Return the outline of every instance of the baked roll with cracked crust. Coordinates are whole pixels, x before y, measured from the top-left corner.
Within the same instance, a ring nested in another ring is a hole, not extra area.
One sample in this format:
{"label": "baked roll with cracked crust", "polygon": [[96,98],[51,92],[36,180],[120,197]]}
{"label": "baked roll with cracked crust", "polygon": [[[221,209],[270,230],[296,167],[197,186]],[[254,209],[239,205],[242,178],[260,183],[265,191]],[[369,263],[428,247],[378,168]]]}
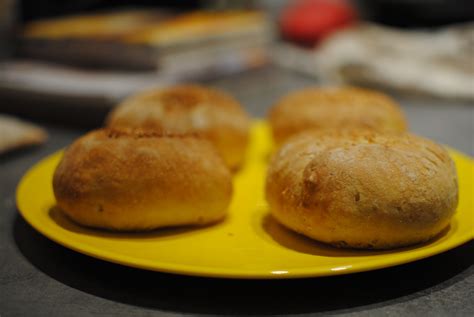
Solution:
{"label": "baked roll with cracked crust", "polygon": [[249,137],[250,119],[239,103],[233,98],[227,94],[218,90],[196,85],[178,85],[166,88],[148,90],[132,96],[116,107],[109,115],[106,123],[108,127],[119,128],[139,128],[174,133],[197,133],[208,139],[217,149],[229,168],[236,169],[242,164]]}
{"label": "baked roll with cracked crust", "polygon": [[400,108],[396,102],[385,94],[371,90],[352,87],[312,87],[290,93],[279,100],[270,110],[269,119],[275,143],[281,145],[290,137],[303,131],[312,129],[329,130],[352,129],[362,129],[383,132],[404,132],[407,128],[406,120]]}
{"label": "baked roll with cracked crust", "polygon": [[449,224],[458,203],[458,186],[454,163],[442,147],[427,139],[409,134],[380,134],[370,131],[360,131],[323,133],[316,131],[307,131],[290,139],[274,156],[269,167],[266,183],[266,196],[272,215],[284,226],[316,240],[340,247],[383,249],[405,246],[429,240],[444,230]]}
{"label": "baked roll with cracked crust", "polygon": [[91,132],[75,141],[66,151],[54,174],[53,187],[58,207],[74,221],[85,226],[117,230],[138,231],[178,225],[203,225],[221,220],[226,214],[232,193],[232,179],[229,171],[213,146],[206,140],[190,135],[164,134],[146,131],[131,130],[102,129]]}

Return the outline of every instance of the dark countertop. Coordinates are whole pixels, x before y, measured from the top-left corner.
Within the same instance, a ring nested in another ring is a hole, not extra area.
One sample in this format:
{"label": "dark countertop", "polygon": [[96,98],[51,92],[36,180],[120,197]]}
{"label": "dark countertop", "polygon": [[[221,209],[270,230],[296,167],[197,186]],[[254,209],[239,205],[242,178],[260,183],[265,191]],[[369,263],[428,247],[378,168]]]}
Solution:
{"label": "dark countertop", "polygon": [[[47,125],[51,140],[44,146],[15,152],[0,157],[0,252],[0,316],[139,316],[199,314],[233,315],[252,314],[256,315],[279,314],[320,314],[404,316],[448,316],[474,316],[474,240],[448,252],[421,261],[386,269],[350,275],[312,279],[261,281],[212,279],[180,276],[139,270],[97,260],[69,250],[52,242],[35,231],[18,214],[15,204],[15,187],[25,171],[40,159],[69,143],[85,130]],[[474,155],[474,105],[461,102],[428,100],[398,99],[408,115],[412,130],[470,154]],[[293,89],[311,84],[313,79],[270,68],[213,81],[209,83],[233,93],[254,116],[262,116],[271,102],[281,95]]]}

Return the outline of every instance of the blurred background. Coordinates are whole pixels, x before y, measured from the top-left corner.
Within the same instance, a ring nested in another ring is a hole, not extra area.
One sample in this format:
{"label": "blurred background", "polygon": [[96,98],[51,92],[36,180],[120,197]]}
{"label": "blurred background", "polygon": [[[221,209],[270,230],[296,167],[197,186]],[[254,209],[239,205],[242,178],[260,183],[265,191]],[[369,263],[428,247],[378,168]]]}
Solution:
{"label": "blurred background", "polygon": [[[274,99],[296,87],[318,84],[350,84],[377,88],[410,102],[446,107],[453,103],[471,107],[474,100],[474,0],[314,0],[170,1],[78,0],[67,1],[51,0],[24,1],[0,0],[0,117],[0,134],[11,128],[12,115],[44,123],[92,127],[99,126],[107,112],[127,95],[144,88],[183,82],[201,82],[229,90],[240,99],[254,116],[264,116]],[[421,112],[409,108],[408,113],[420,117],[432,111],[426,108]],[[471,121],[473,112],[469,110],[457,115]],[[472,133],[472,125],[467,124],[464,133]]]}

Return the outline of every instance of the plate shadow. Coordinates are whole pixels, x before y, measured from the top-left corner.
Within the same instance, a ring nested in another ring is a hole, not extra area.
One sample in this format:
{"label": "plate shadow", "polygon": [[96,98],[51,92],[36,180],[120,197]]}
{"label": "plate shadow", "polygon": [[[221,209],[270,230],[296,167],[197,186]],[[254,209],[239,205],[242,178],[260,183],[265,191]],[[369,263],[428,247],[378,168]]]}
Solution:
{"label": "plate shadow", "polygon": [[105,299],[148,309],[186,313],[228,315],[246,315],[300,314],[304,313],[356,311],[374,307],[379,307],[409,300],[447,287],[474,274],[474,241],[439,255],[413,263],[375,271],[342,276],[289,280],[238,280],[191,277],[147,271],[127,267],[95,259],[67,249],[51,241],[35,231],[21,216],[17,214],[12,230],[12,234],[17,247],[27,261],[52,279],[86,293],[94,295],[98,301]]}

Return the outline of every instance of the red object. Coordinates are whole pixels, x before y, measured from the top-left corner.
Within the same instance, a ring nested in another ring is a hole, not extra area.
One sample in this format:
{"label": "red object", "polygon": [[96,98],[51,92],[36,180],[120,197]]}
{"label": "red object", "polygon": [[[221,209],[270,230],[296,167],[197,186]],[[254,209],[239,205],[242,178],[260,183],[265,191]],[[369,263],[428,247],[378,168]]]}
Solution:
{"label": "red object", "polygon": [[331,33],[350,24],[356,20],[356,14],[355,10],[347,1],[341,0],[303,0],[293,2],[289,7],[284,10],[280,20],[280,26],[283,36],[288,39],[308,45],[316,43]]}

